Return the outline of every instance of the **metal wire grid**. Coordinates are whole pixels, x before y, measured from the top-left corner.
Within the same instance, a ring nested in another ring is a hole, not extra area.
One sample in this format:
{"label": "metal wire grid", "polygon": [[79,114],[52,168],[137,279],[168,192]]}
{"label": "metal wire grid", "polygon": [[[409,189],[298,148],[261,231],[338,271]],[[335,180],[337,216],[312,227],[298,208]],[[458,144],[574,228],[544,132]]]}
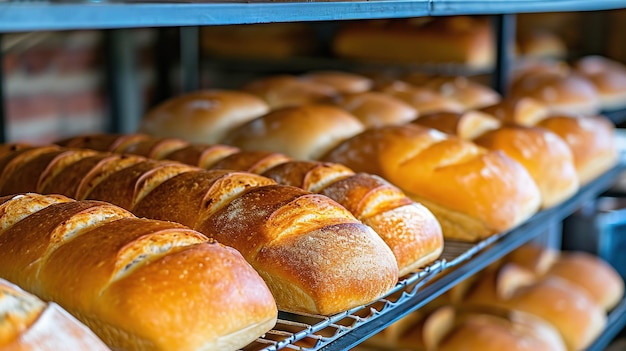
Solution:
{"label": "metal wire grid", "polygon": [[477,243],[472,243],[453,241],[446,241],[442,255],[439,260],[420,271],[409,275],[404,278],[383,298],[368,305],[362,306],[331,316],[296,314],[280,312],[278,321],[275,327],[265,335],[246,347],[241,351],[260,351],[293,350],[312,351],[317,350],[365,323],[371,323],[380,316],[402,307],[404,302],[414,297],[423,285],[442,272],[466,261],[496,241],[502,235],[495,235]]}

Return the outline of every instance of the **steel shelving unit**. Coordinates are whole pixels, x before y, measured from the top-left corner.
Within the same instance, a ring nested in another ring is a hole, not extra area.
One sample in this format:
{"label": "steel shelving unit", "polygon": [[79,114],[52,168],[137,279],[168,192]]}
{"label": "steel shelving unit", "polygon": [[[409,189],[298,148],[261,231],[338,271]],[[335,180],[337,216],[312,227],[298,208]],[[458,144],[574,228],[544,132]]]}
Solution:
{"label": "steel shelving unit", "polygon": [[[192,90],[198,87],[198,26],[301,21],[326,21],[470,14],[493,15],[497,36],[498,56],[493,85],[502,93],[506,89],[512,53],[507,48],[514,38],[515,14],[529,12],[588,11],[626,8],[626,0],[383,0],[361,1],[138,1],[4,1],[0,0],[0,44],[4,33],[38,31],[88,29],[106,29],[110,97],[111,101],[111,131],[127,132],[132,130],[139,117],[137,80],[133,75],[135,58],[130,55],[132,45],[125,31],[132,28],[157,27],[180,27],[182,72],[181,81],[185,90]],[[491,237],[478,243],[447,242],[442,258],[423,270],[403,278],[387,296],[373,303],[330,317],[280,313],[278,323],[274,329],[244,349],[244,351],[277,350],[348,350],[402,317],[420,308],[462,281],[521,245],[541,235],[547,227],[560,222],[583,204],[609,189],[618,175],[626,169],[626,165],[622,163],[582,188],[577,194],[559,206],[540,212],[514,230]],[[603,349],[626,324],[626,299],[610,313],[608,327],[589,349],[594,351]],[[608,115],[616,122],[626,122],[626,111],[613,111]],[[4,133],[3,98],[0,102],[0,139]],[[2,74],[0,70],[0,98],[2,95]]]}

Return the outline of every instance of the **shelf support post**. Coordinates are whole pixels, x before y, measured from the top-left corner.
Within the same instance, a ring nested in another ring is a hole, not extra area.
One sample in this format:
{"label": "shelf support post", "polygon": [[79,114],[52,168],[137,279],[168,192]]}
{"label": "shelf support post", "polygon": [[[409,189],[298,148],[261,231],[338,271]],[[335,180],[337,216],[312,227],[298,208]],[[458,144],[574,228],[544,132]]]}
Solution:
{"label": "shelf support post", "polygon": [[191,92],[199,89],[200,85],[200,70],[199,47],[200,28],[196,26],[190,27],[180,27],[180,38],[181,78],[182,82],[181,86],[184,92]]}
{"label": "shelf support post", "polygon": [[131,133],[136,132],[142,115],[142,87],[139,77],[136,59],[136,49],[134,43],[132,30],[124,29],[108,30],[106,34],[107,72],[107,81],[110,103],[110,122],[107,129],[112,133]]}
{"label": "shelf support post", "polygon": [[506,97],[509,87],[514,57],[514,46],[516,34],[516,14],[501,14],[493,16],[493,24],[495,36],[496,52],[496,64],[493,76],[493,86],[502,96]]}
{"label": "shelf support post", "polygon": [[6,78],[4,70],[4,57],[3,40],[4,38],[2,33],[0,33],[0,143],[4,143],[7,139],[6,130],[7,129],[6,124],[7,123],[6,116],[7,97],[6,96],[4,87]]}

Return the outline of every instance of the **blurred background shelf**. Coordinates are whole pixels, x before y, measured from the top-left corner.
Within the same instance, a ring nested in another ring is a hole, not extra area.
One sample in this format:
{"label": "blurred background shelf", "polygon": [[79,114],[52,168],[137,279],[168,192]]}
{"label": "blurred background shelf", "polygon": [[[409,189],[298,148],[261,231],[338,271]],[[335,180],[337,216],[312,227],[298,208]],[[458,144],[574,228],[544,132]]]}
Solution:
{"label": "blurred background shelf", "polygon": [[501,14],[530,12],[606,10],[624,7],[624,2],[620,0],[605,0],[587,1],[575,0],[553,1],[528,0],[470,1],[420,0],[377,0],[375,1],[323,1],[301,2],[296,1],[272,2],[109,2],[102,1],[86,2],[68,2],[16,1],[0,2],[0,32],[42,31],[49,30],[128,28],[174,26],[220,25],[277,22],[393,18],[466,14]]}

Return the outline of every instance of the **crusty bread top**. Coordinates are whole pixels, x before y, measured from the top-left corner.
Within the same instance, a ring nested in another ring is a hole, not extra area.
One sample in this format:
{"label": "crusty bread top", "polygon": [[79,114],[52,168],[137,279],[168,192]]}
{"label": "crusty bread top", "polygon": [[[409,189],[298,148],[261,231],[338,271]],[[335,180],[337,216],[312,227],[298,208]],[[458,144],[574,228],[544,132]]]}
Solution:
{"label": "crusty bread top", "polygon": [[464,105],[452,98],[445,96],[434,89],[425,87],[418,87],[400,81],[396,81],[380,87],[379,89],[383,92],[391,95],[404,101],[416,109],[419,115],[423,115],[440,112],[452,112],[459,113],[466,110]]}
{"label": "crusty bread top", "polygon": [[272,110],[292,106],[315,103],[323,103],[328,101],[338,95],[339,93],[333,86],[312,80],[306,80],[293,76],[284,74],[260,78],[249,82],[242,87],[243,91],[256,95],[265,101]]}
{"label": "crusty bread top", "polygon": [[317,71],[311,71],[299,77],[306,81],[310,81],[315,82],[333,87],[339,94],[359,93],[367,91],[371,89],[373,84],[372,80],[364,76],[354,73],[344,71],[324,70]]}
{"label": "crusty bread top", "polygon": [[380,175],[403,190],[479,219],[496,231],[503,231],[511,228],[527,218],[538,209],[540,202],[540,195],[536,184],[524,168],[501,152],[487,150],[474,144],[429,128],[411,125],[370,129],[346,141],[328,153],[324,158],[328,161],[342,163],[354,170]]}
{"label": "crusty bread top", "polygon": [[388,125],[395,125],[407,123],[418,117],[418,111],[409,104],[401,99],[381,92],[370,91],[361,93],[351,94],[344,95],[336,100],[336,104],[352,114],[360,120],[366,128]]}
{"label": "crusty bread top", "polygon": [[174,137],[198,143],[217,143],[231,130],[239,125],[251,120],[266,113],[270,109],[263,100],[251,94],[241,91],[215,90],[206,90],[189,93],[171,98],[149,111],[142,120],[140,127],[140,131],[151,135],[163,137]]}
{"label": "crusty bread top", "polygon": [[515,81],[511,88],[510,97],[517,99],[525,97],[530,97],[540,101],[548,106],[551,114],[591,115],[599,112],[599,97],[596,89],[592,83],[587,79],[575,74],[561,75],[563,74],[552,73],[554,74],[535,74],[527,75]]}
{"label": "crusty bread top", "polygon": [[258,150],[280,152],[298,160],[310,160],[318,158],[343,140],[361,132],[365,128],[358,119],[340,108],[335,106],[318,104],[284,108],[273,111],[262,117],[248,123],[233,131],[223,142],[230,144],[245,150]]}

